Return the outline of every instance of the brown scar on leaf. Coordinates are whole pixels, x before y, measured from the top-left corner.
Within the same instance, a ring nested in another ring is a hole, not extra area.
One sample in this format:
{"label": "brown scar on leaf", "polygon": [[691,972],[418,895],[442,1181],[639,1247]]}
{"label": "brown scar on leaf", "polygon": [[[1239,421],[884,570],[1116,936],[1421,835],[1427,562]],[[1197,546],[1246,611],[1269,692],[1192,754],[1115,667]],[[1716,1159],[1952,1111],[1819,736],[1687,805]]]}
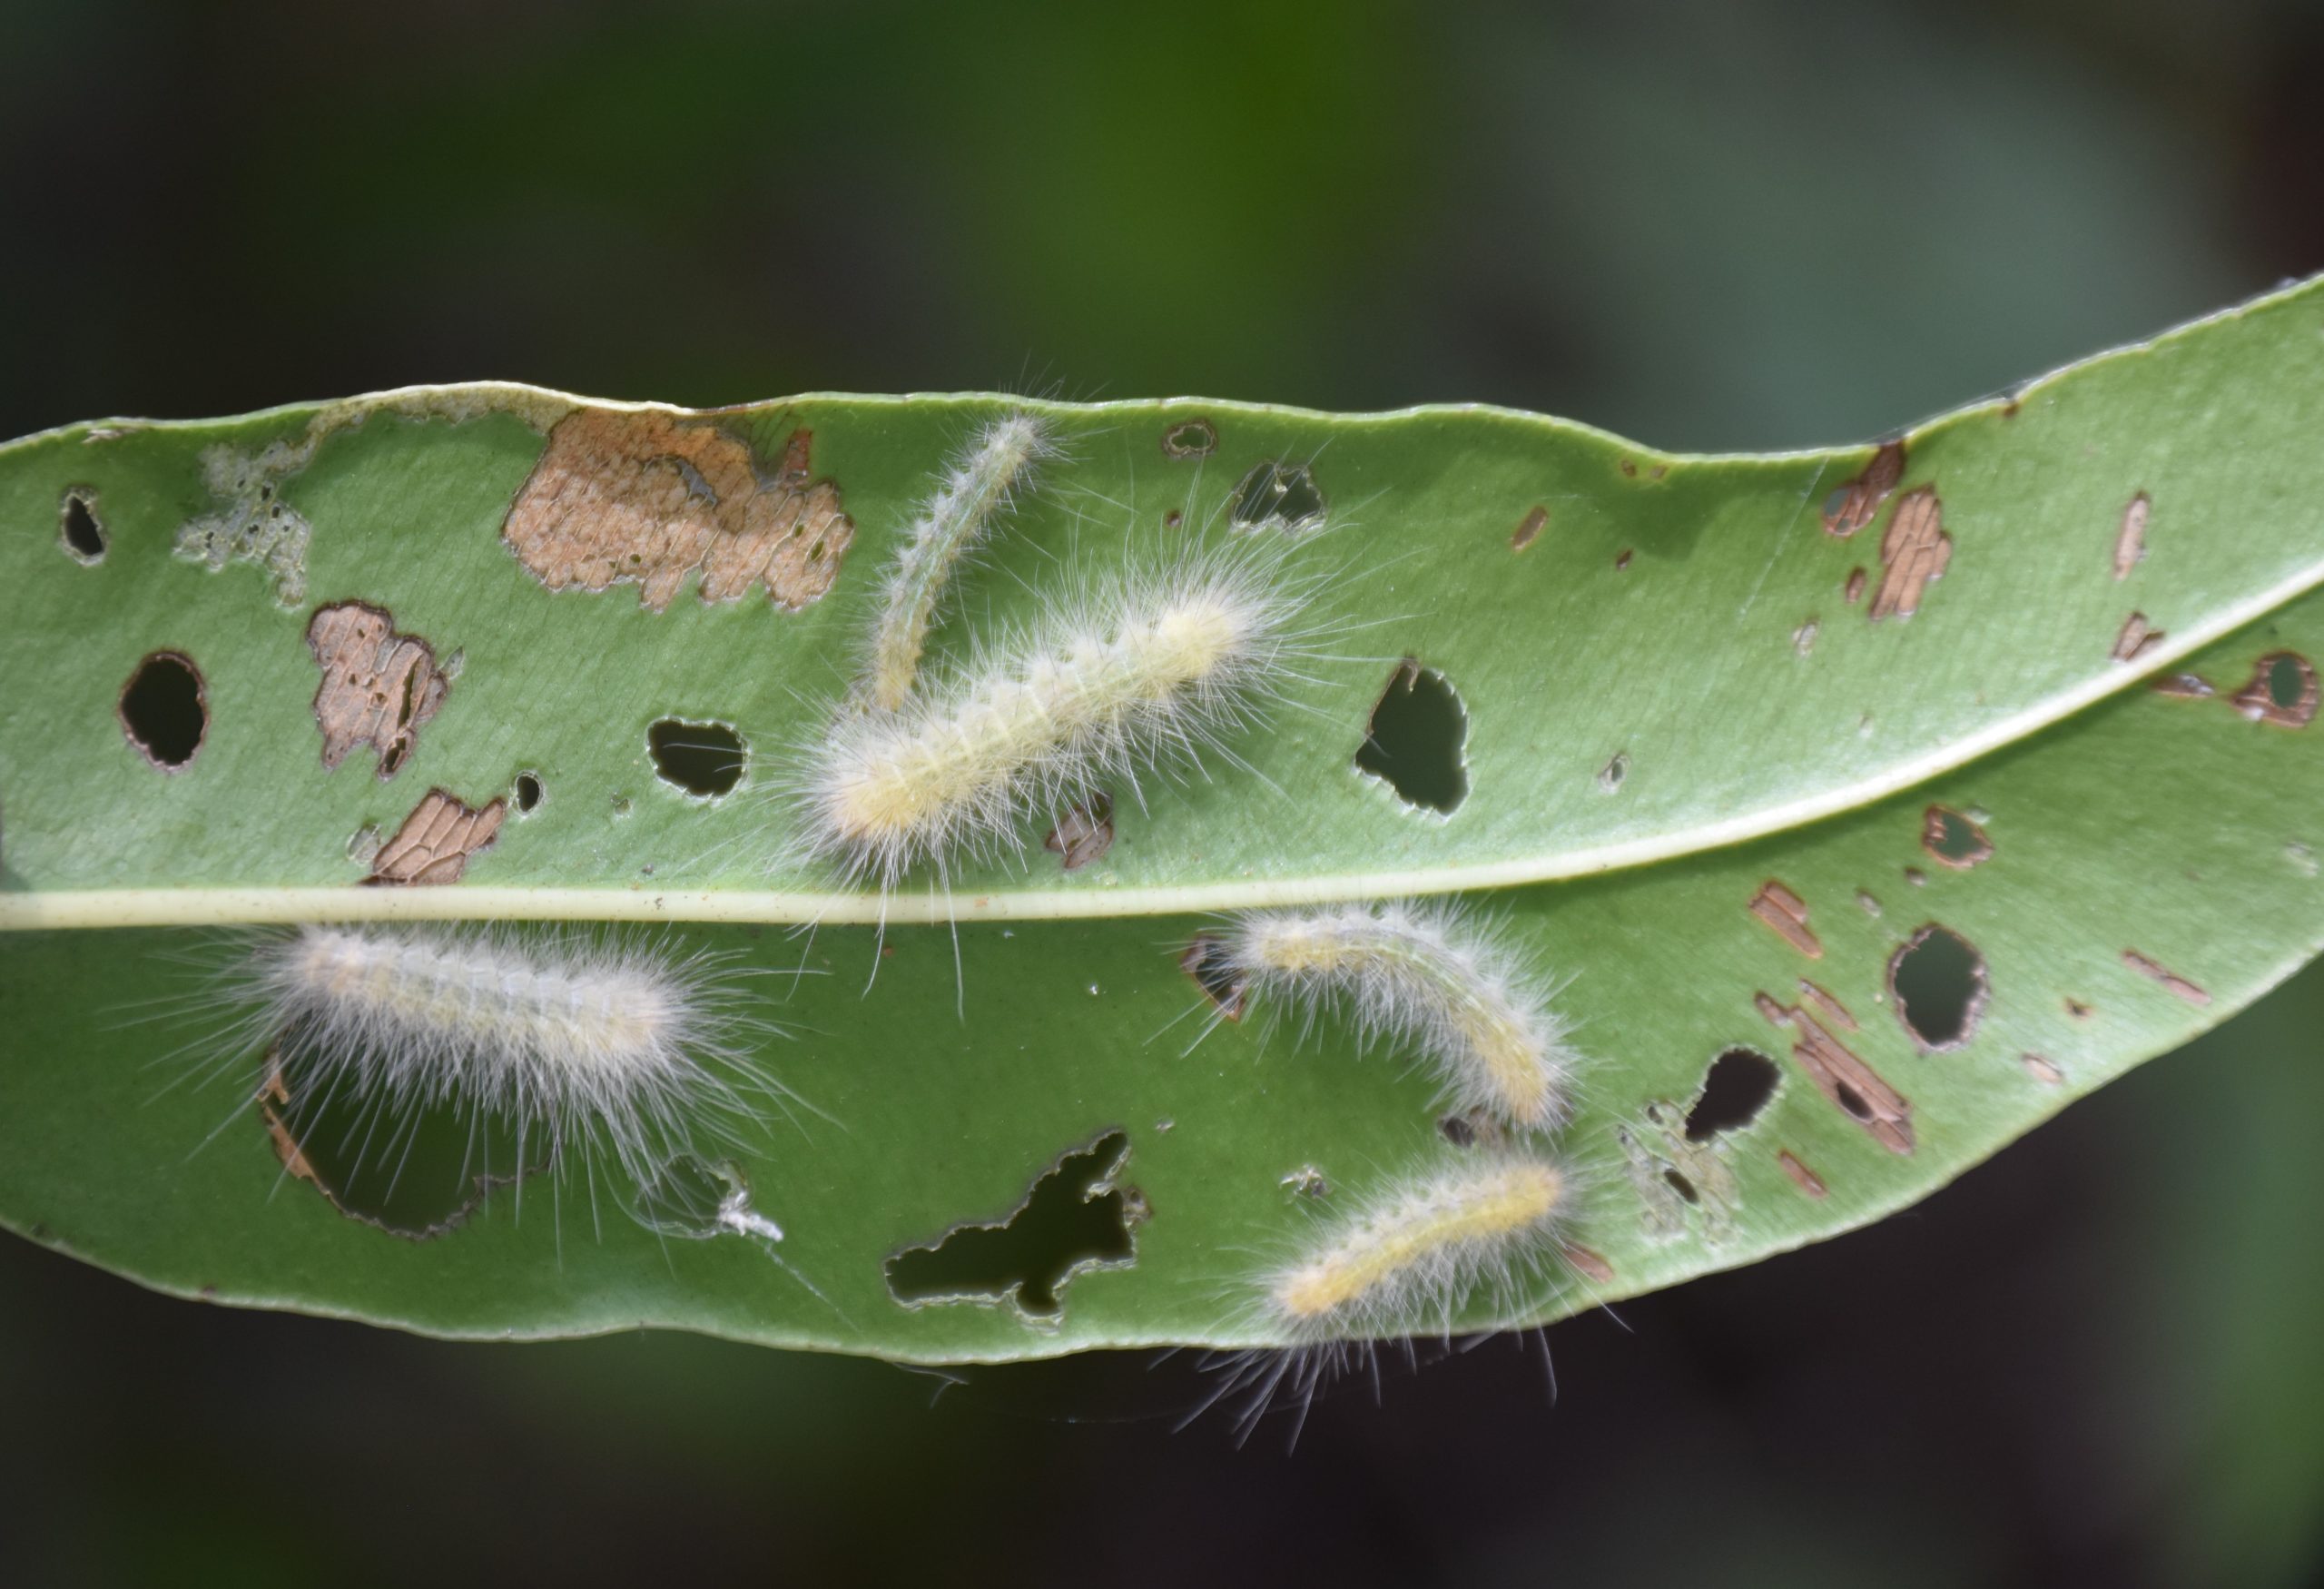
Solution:
{"label": "brown scar on leaf", "polygon": [[2021,1063],[2031,1077],[2046,1085],[2058,1085],[2063,1082],[2064,1075],[2058,1066],[2043,1056],[2029,1051],[2021,1055]]}
{"label": "brown scar on leaf", "polygon": [[2111,659],[2118,663],[2130,663],[2161,644],[2166,636],[2166,631],[2152,627],[2144,613],[2133,611],[2126,619],[2112,649]]}
{"label": "brown scar on leaf", "polygon": [[1824,1096],[1892,1152],[1911,1155],[1915,1146],[1911,1103],[1801,1006],[1786,1009],[1763,992],[1755,998],[1762,1014],[1777,1026],[1788,1026],[1795,1033],[1792,1054]]}
{"label": "brown scar on leaf", "polygon": [[1527,513],[1511,537],[1511,545],[1513,551],[1522,552],[1537,539],[1547,522],[1549,511],[1545,505],[1536,505]]}
{"label": "brown scar on leaf", "polygon": [[1804,658],[1811,653],[1818,632],[1818,621],[1812,617],[1804,621],[1793,633],[1793,644],[1796,654]]}
{"label": "brown scar on leaf", "polygon": [[1820,1199],[1827,1196],[1828,1189],[1823,1179],[1791,1151],[1787,1149],[1779,1151],[1777,1157],[1778,1163],[1787,1176],[1810,1198]]}
{"label": "brown scar on leaf", "polygon": [[1942,528],[1942,507],[1934,487],[1923,485],[1899,498],[1882,540],[1883,574],[1867,612],[1869,620],[1876,623],[1890,616],[1908,617],[1915,614],[1926,587],[1944,574],[1952,555],[1952,539]]}
{"label": "brown scar on leaf", "polygon": [[1858,1022],[1850,1011],[1833,995],[1816,982],[1803,977],[1798,980],[1798,986],[1803,998],[1811,1004],[1835,1026],[1850,1032],[1859,1030]]}
{"label": "brown scar on leaf", "polygon": [[2208,698],[2215,694],[2214,686],[2195,674],[2181,672],[2157,676],[2149,686],[2152,693],[2173,698],[2196,699]]}
{"label": "brown scar on leaf", "polygon": [[[2298,653],[2284,651],[2262,656],[2255,664],[2251,679],[2230,699],[2233,706],[2250,720],[2270,725],[2296,729],[2307,726],[2316,716],[2319,699],[2319,674],[2311,662]],[[2299,686],[2297,693],[2289,703],[2279,699],[2276,686],[2278,672],[2290,668]]]}
{"label": "brown scar on leaf", "polygon": [[1824,952],[1819,940],[1808,924],[1808,907],[1799,896],[1778,881],[1767,880],[1749,903],[1748,908],[1754,915],[1809,959],[1820,959]]}
{"label": "brown scar on leaf", "polygon": [[323,674],[312,706],[323,739],[321,764],[334,771],[357,745],[369,744],[378,754],[378,777],[391,778],[413,751],[419,728],[438,713],[448,693],[450,680],[437,667],[432,646],[416,637],[394,633],[391,616],[382,608],[352,600],[319,608],[309,626],[305,639]]}
{"label": "brown scar on leaf", "polygon": [[279,1058],[270,1053],[265,1078],[255,1098],[274,1153],[287,1176],[312,1186],[340,1212],[346,1213],[332,1190],[323,1181],[306,1155],[282,1112],[292,1101],[281,1072]]}
{"label": "brown scar on leaf", "polygon": [[1044,848],[1061,856],[1061,869],[1068,873],[1100,858],[1109,850],[1115,837],[1112,796],[1100,790],[1060,816],[1044,839]]}
{"label": "brown scar on leaf", "polygon": [[[1991,858],[1996,850],[1984,827],[1967,815],[1939,804],[1931,804],[1925,811],[1919,842],[1925,852],[1940,864],[1955,870],[1968,870]],[[1965,837],[1965,846],[1957,843]]]}
{"label": "brown scar on leaf", "polygon": [[1862,597],[1867,580],[1866,571],[1862,566],[1851,569],[1845,583],[1844,593],[1846,602],[1851,606],[1856,605]]}
{"label": "brown scar on leaf", "polygon": [[1617,572],[1624,571],[1630,564],[1633,555],[1632,550],[1626,548],[1618,554],[1613,567]]}
{"label": "brown scar on leaf", "polygon": [[832,586],[855,532],[833,481],[811,479],[811,431],[794,429],[773,475],[763,478],[750,445],[711,422],[665,411],[581,409],[562,419],[504,523],[501,538],[523,566],[548,589],[603,592],[616,584],[637,584],[644,607],[665,611],[689,575],[699,574],[698,597],[704,602],[736,602],[763,582],[773,606],[794,612],[821,598]]}
{"label": "brown scar on leaf", "polygon": [[2132,570],[2146,556],[2145,533],[2151,511],[2151,498],[2142,489],[2133,496],[2123,510],[2113,550],[2113,577],[2118,582],[2126,578]]}
{"label": "brown scar on leaf", "polygon": [[2063,1001],[2063,1007],[2071,1018],[2079,1021],[2088,1020],[2093,1012],[2093,1007],[2087,1003],[2067,996]]}
{"label": "brown scar on leaf", "polygon": [[1902,479],[1905,460],[1905,447],[1900,439],[1883,444],[1856,476],[1844,484],[1837,502],[1828,506],[1822,518],[1826,534],[1846,539],[1870,524]]}
{"label": "brown scar on leaf", "polygon": [[2136,972],[2158,982],[2169,992],[2191,1004],[2201,1006],[2211,1003],[2211,994],[2201,986],[2171,972],[2151,958],[2133,949],[2126,949],[2122,952],[2122,962]]}
{"label": "brown scar on leaf", "polygon": [[1566,1244],[1561,1248],[1566,1263],[1588,1280],[1600,1285],[1610,1283],[1615,1278],[1614,1271],[1608,1260],[1592,1249],[1574,1244]]}
{"label": "brown scar on leaf", "polygon": [[373,870],[363,883],[380,885],[438,885],[458,881],[468,858],[491,844],[506,814],[505,801],[496,797],[481,809],[473,808],[440,787],[429,791],[373,858]]}

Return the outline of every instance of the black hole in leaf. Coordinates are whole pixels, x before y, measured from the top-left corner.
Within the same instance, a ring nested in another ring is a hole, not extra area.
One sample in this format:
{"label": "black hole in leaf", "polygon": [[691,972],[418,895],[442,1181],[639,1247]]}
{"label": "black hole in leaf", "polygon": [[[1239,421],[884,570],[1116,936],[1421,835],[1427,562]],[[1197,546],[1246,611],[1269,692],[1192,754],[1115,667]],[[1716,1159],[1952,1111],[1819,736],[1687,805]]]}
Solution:
{"label": "black hole in leaf", "polygon": [[1931,805],[1924,815],[1923,846],[1937,860],[1958,869],[1965,869],[1988,858],[1994,854],[1991,840],[1974,820],[1942,805]]}
{"label": "black hole in leaf", "polygon": [[1689,1204],[1697,1204],[1699,1199],[1698,1191],[1692,1180],[1676,1170],[1667,1169],[1663,1171],[1663,1179]]}
{"label": "black hole in leaf", "polygon": [[399,769],[405,760],[409,746],[409,741],[399,739],[392,742],[380,757],[379,775],[383,779],[393,776]]}
{"label": "black hole in leaf", "polygon": [[739,735],[729,725],[714,723],[693,723],[672,718],[656,721],[648,730],[648,748],[660,777],[692,794],[705,797],[724,795],[737,787],[748,757]]}
{"label": "black hole in leaf", "polygon": [[1236,487],[1231,501],[1230,522],[1236,530],[1251,530],[1272,523],[1295,535],[1320,528],[1326,517],[1327,504],[1308,466],[1269,461],[1255,466]]}
{"label": "black hole in leaf", "polygon": [[1872,1112],[1869,1104],[1860,1093],[1845,1082],[1836,1082],[1835,1089],[1837,1099],[1842,1108],[1852,1117],[1860,1120],[1870,1120]]}
{"label": "black hole in leaf", "polygon": [[1942,926],[1931,923],[1918,929],[1891,959],[1888,980],[1897,1017],[1915,1043],[1925,1051],[1955,1048],[1968,1041],[1988,995],[1986,965],[1978,951],[1963,937]]}
{"label": "black hole in leaf", "polygon": [[1064,1155],[1033,1183],[1023,1204],[1002,1223],[957,1225],[931,1246],[906,1249],[889,1258],[885,1267],[889,1288],[900,1303],[935,1299],[1000,1299],[1012,1296],[1027,1314],[1053,1318],[1060,1309],[1059,1291],[1084,1267],[1123,1267],[1135,1258],[1130,1226],[1134,1193],[1108,1184],[1128,1153],[1128,1137],[1117,1130]]}
{"label": "black hole in leaf", "polygon": [[2290,711],[2299,706],[2306,696],[2309,686],[2309,674],[2300,658],[2291,654],[2280,654],[2269,659],[2267,674],[2267,687],[2270,700],[2279,710]]}
{"label": "black hole in leaf", "polygon": [[162,652],[147,656],[123,688],[118,707],[124,733],[153,765],[166,771],[176,771],[189,764],[202,744],[207,728],[206,698],[202,678],[192,660],[176,653]]}
{"label": "black hole in leaf", "polygon": [[64,545],[71,555],[85,565],[94,565],[103,558],[107,548],[107,536],[94,512],[92,498],[77,489],[65,494],[61,508],[61,535]]}
{"label": "black hole in leaf", "polygon": [[1469,1119],[1461,1115],[1448,1115],[1439,1120],[1439,1130],[1444,1140],[1454,1147],[1466,1149],[1474,1145],[1477,1139],[1475,1128]]}
{"label": "black hole in leaf", "polygon": [[1469,721],[1460,697],[1443,676],[1408,659],[1394,671],[1370,719],[1367,738],[1355,755],[1356,767],[1388,783],[1406,803],[1448,814],[1460,805],[1468,791],[1464,750]]}
{"label": "black hole in leaf", "polygon": [[537,808],[543,798],[543,786],[538,776],[530,771],[519,774],[515,781],[514,802],[518,813],[529,813]]}
{"label": "black hole in leaf", "polygon": [[1193,979],[1223,1020],[1238,1021],[1243,1013],[1248,985],[1231,965],[1225,943],[1213,934],[1197,934],[1180,959],[1181,969]]}
{"label": "black hole in leaf", "polygon": [[1741,1129],[1755,1118],[1773,1095],[1781,1075],[1778,1067],[1768,1056],[1746,1047],[1728,1048],[1714,1059],[1706,1075],[1700,1095],[1688,1113],[1683,1132],[1688,1140],[1702,1141],[1719,1132]]}

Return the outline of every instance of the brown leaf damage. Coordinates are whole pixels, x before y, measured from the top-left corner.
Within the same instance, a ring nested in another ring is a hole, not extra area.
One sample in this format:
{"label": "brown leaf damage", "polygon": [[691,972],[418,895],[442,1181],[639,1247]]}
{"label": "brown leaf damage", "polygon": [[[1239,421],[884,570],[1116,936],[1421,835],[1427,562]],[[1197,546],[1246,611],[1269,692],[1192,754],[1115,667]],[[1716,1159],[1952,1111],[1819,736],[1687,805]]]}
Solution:
{"label": "brown leaf damage", "polygon": [[1070,873],[1104,856],[1114,843],[1113,801],[1109,794],[1101,790],[1061,815],[1045,838],[1044,848],[1061,856],[1061,869]]}
{"label": "brown leaf damage", "polygon": [[1953,542],[1942,527],[1942,505],[1933,487],[1922,486],[1900,498],[1882,540],[1883,572],[1868,609],[1868,618],[1876,623],[1889,616],[1910,617],[1916,611],[1927,585],[1942,576],[1950,561]]}
{"label": "brown leaf damage", "polygon": [[2113,552],[2113,577],[2118,582],[2126,578],[2132,569],[2146,556],[2145,535],[2151,511],[2151,501],[2147,492],[2140,491],[2126,505],[2119,527]]}
{"label": "brown leaf damage", "polygon": [[2285,650],[2260,657],[2250,679],[2231,699],[2233,706],[2251,721],[2285,728],[2304,728],[2317,716],[2319,696],[2319,676],[2313,665],[2301,655]]}
{"label": "brown leaf damage", "polygon": [[1778,1151],[1778,1163],[1787,1176],[1810,1198],[1820,1199],[1827,1195],[1828,1189],[1821,1178],[1788,1149]]}
{"label": "brown leaf damage", "polygon": [[2132,663],[2162,642],[2167,632],[2152,627],[2143,612],[2132,612],[2119,633],[2111,654],[2112,660],[2120,663]]}
{"label": "brown leaf damage", "polygon": [[1820,1092],[1889,1151],[1909,1156],[1915,1146],[1911,1103],[1801,1006],[1787,1008],[1762,992],[1754,998],[1762,1014],[1775,1025],[1790,1027],[1795,1036],[1791,1052]]}
{"label": "brown leaf damage", "polygon": [[491,844],[506,814],[504,801],[497,797],[481,809],[472,808],[442,788],[431,789],[377,854],[367,883],[385,885],[438,885],[458,882],[469,857]]}
{"label": "brown leaf damage", "polygon": [[734,602],[763,583],[773,604],[786,610],[803,609],[830,590],[854,535],[833,481],[811,479],[811,431],[795,429],[773,476],[763,477],[750,446],[710,421],[664,411],[582,409],[552,428],[547,448],[504,522],[503,539],[525,568],[549,589],[604,591],[617,584],[637,584],[644,607],[665,611],[690,575],[699,574],[698,595],[705,602]]}
{"label": "brown leaf damage", "polygon": [[1808,924],[1808,909],[1803,899],[1781,883],[1771,879],[1763,883],[1748,906],[1756,917],[1805,955],[1812,959],[1821,958],[1823,952],[1820,941]]}
{"label": "brown leaf damage", "polygon": [[2156,982],[2174,996],[2197,1006],[2209,1005],[2211,997],[2204,988],[2176,973],[2135,949],[2126,949],[2121,952],[2123,962],[2136,972]]}
{"label": "brown leaf damage", "polygon": [[1824,532],[1836,538],[1847,538],[1869,524],[1902,479],[1905,459],[1904,442],[1894,439],[1881,446],[1857,476],[1846,482],[1827,506],[1823,517]]}
{"label": "brown leaf damage", "polygon": [[326,770],[335,770],[357,745],[370,745],[378,755],[378,777],[390,779],[410,755],[421,726],[438,713],[448,693],[450,680],[438,668],[432,647],[418,637],[396,633],[389,611],[352,600],[319,608],[307,629],[306,641],[323,674],[312,706],[323,741],[321,762]]}

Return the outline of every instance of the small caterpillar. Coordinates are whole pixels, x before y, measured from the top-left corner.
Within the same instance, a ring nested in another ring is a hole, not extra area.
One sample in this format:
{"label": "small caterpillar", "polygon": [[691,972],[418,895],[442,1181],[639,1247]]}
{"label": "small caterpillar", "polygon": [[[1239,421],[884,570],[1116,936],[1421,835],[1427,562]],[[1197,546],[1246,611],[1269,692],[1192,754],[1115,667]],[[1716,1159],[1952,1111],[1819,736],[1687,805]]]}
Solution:
{"label": "small caterpillar", "polygon": [[1314,1012],[1327,1002],[1346,1002],[1364,1039],[1383,1034],[1413,1041],[1442,1074],[1456,1107],[1484,1109],[1521,1130],[1550,1130],[1562,1124],[1569,1109],[1567,1084],[1575,1056],[1565,1041],[1568,1028],[1509,952],[1446,907],[1390,902],[1243,913],[1213,943],[1209,968],[1258,991],[1283,994]]}
{"label": "small caterpillar", "polygon": [[251,1010],[242,1030],[272,1040],[277,1057],[301,1069],[318,1097],[339,1095],[397,1119],[441,1103],[510,1121],[520,1138],[540,1130],[560,1169],[568,1149],[606,1146],[640,1186],[703,1130],[726,1140],[756,1115],[745,1093],[773,1091],[744,1055],[741,1040],[763,1025],[740,1012],[738,990],[714,953],[677,956],[645,942],[578,934],[529,934],[497,925],[304,925],[259,942],[234,978]]}
{"label": "small caterpillar", "polygon": [[893,714],[842,712],[810,755],[796,788],[806,853],[891,888],[915,864],[1021,845],[1020,820],[1113,778],[1136,785],[1139,769],[1159,760],[1192,763],[1251,721],[1281,689],[1300,644],[1291,627],[1306,593],[1278,579],[1275,555],[1246,546],[1183,557],[1158,568],[1101,576],[1030,627],[983,646],[940,686],[916,694]]}
{"label": "small caterpillar", "polygon": [[1399,1182],[1339,1222],[1305,1254],[1265,1277],[1255,1310],[1266,1327],[1295,1344],[1223,1353],[1201,1365],[1216,1382],[1180,1424],[1182,1427],[1222,1402],[1234,1403],[1238,1440],[1246,1439],[1271,1408],[1286,1403],[1297,1410],[1290,1438],[1295,1446],[1308,1409],[1328,1382],[1346,1373],[1375,1368],[1380,1338],[1402,1338],[1405,1358],[1418,1366],[1413,1337],[1431,1334],[1450,1347],[1459,1312],[1482,1286],[1500,1291],[1503,1311],[1515,1304],[1518,1282],[1557,1261],[1560,1233],[1572,1190],[1567,1171],[1549,1160],[1506,1150],[1453,1163]]}
{"label": "small caterpillar", "polygon": [[1042,421],[1018,412],[987,424],[945,475],[939,489],[921,510],[886,580],[883,602],[872,637],[861,686],[871,708],[883,713],[899,710],[911,693],[938,603],[957,566],[974,552],[1039,463],[1055,455],[1056,440]]}
{"label": "small caterpillar", "polygon": [[1313,1339],[1375,1333],[1384,1326],[1409,1335],[1417,1318],[1429,1317],[1448,1331],[1454,1313],[1481,1278],[1519,1270],[1553,1229],[1567,1199],[1566,1176],[1547,1160],[1511,1155],[1464,1164],[1399,1189],[1343,1225],[1320,1248],[1277,1274],[1267,1286],[1266,1303],[1270,1315],[1295,1335]]}

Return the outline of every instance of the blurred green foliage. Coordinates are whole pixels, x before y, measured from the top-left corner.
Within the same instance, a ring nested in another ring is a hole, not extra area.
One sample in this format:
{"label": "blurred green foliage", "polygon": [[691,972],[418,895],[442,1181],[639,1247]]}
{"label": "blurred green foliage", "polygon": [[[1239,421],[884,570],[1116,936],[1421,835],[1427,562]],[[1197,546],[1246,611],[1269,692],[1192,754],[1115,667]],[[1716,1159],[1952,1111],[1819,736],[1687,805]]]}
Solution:
{"label": "blurred green foliage", "polygon": [[[1865,436],[2324,264],[2324,25],[2294,0],[1498,5],[586,4],[414,0],[392,7],[12,0],[0,7],[0,432],[110,412],[210,415],[401,383],[491,376],[707,405],[795,390],[1021,386],[1078,397],[1192,392],[1350,408],[1476,398],[1565,413],[1673,448],[1777,447]],[[1839,1243],[1686,1288],[1554,1333],[1564,1397],[1547,1406],[1537,1360],[1502,1345],[1326,1403],[1289,1461],[1267,1434],[1238,1454],[1215,1426],[1163,1433],[1200,1387],[1187,1364],[1110,1359],[978,1376],[951,1390],[885,1368],[658,1337],[495,1351],[166,1303],[14,1243],[0,1256],[0,1554],[13,1581],[406,1582],[446,1554],[496,1580],[684,1574],[1183,1584],[1196,1574],[1363,1581],[2291,1584],[2313,1580],[2324,1531],[2324,1268],[2313,1221],[2324,1196],[2324,973],[2312,972],[2216,1035],[2121,1082],[1914,1213]]]}

